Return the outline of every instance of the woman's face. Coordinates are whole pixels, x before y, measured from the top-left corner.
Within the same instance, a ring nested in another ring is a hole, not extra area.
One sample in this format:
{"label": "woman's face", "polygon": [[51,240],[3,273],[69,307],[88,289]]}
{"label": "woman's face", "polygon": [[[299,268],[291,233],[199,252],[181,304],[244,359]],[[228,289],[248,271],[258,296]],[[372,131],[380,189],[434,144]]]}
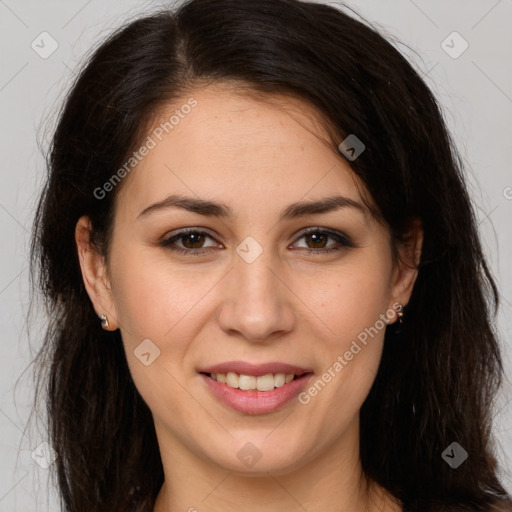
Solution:
{"label": "woman's face", "polygon": [[[383,345],[385,320],[394,322],[396,303],[407,303],[416,271],[394,265],[388,230],[374,219],[362,201],[359,183],[346,161],[314,134],[323,135],[316,113],[297,100],[281,98],[280,106],[235,95],[226,88],[212,86],[192,92],[197,104],[167,133],[149,133],[155,144],[126,179],[117,199],[113,233],[105,283],[89,272],[88,290],[98,313],[106,313],[112,326],[120,329],[134,383],[151,410],[164,460],[169,456],[193,459],[235,471],[284,473],[300,467],[323,454],[357,448],[359,412],[376,376]],[[161,115],[166,121],[181,104],[177,102]]]}

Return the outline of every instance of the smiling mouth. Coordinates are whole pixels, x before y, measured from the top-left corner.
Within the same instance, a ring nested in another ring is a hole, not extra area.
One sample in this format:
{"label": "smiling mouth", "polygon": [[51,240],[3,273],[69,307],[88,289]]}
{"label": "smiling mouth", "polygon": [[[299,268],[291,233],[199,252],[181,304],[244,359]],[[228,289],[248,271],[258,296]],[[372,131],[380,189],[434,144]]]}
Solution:
{"label": "smiling mouth", "polygon": [[239,374],[232,371],[227,373],[203,373],[203,374],[220,383],[225,384],[231,388],[246,391],[258,391],[267,392],[283,386],[291,381],[311,374],[307,373],[301,375],[280,373],[269,373],[264,375],[258,376]]}
{"label": "smiling mouth", "polygon": [[[270,364],[257,366],[242,363],[230,364],[232,363],[206,369],[211,371],[199,371],[200,375],[210,393],[219,401],[232,410],[247,415],[269,414],[277,411],[291,403],[308,384],[313,377],[314,372],[287,364]],[[240,370],[247,373],[239,373],[228,371],[231,367],[238,366]],[[285,370],[277,373],[270,373],[271,369],[278,370]]]}

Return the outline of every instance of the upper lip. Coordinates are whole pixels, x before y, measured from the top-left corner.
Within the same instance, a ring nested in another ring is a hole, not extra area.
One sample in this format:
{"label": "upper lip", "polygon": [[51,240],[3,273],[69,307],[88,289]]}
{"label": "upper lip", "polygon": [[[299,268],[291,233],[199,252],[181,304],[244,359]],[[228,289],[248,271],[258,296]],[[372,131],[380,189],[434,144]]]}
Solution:
{"label": "upper lip", "polygon": [[224,373],[233,372],[239,374],[253,376],[260,376],[268,374],[274,374],[279,373],[300,375],[312,372],[312,370],[285,363],[275,362],[270,362],[257,364],[241,361],[229,361],[198,369],[198,372],[203,373]]}

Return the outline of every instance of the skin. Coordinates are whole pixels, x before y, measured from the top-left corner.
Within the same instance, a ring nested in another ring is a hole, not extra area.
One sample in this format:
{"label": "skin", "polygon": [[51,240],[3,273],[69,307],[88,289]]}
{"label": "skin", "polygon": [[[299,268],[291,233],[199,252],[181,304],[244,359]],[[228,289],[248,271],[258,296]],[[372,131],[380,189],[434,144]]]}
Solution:
{"label": "skin", "polygon": [[[421,248],[421,227],[412,224],[409,244],[398,247],[404,264],[393,260],[389,231],[368,212],[351,207],[279,221],[280,212],[292,203],[341,195],[363,204],[360,193],[364,189],[345,159],[328,148],[318,113],[296,99],[276,96],[273,101],[259,101],[236,94],[226,85],[207,86],[190,93],[199,103],[148,155],[124,181],[116,202],[113,237],[107,259],[89,243],[90,224],[86,216],[77,222],[76,239],[85,285],[97,314],[107,314],[111,329],[120,328],[130,370],[136,386],[153,413],[166,479],[155,505],[154,512],[201,511],[397,511],[401,509],[381,487],[364,479],[359,456],[359,411],[374,381],[383,348],[384,328],[380,330],[322,390],[305,405],[296,400],[269,414],[248,415],[233,411],[210,393],[196,369],[229,360],[286,362],[314,370],[316,380],[341,356],[364,329],[375,325],[380,316],[391,310],[390,323],[397,320],[392,304],[408,302],[417,273],[415,264]],[[207,216],[173,207],[138,216],[145,208],[166,198],[171,193],[223,202],[233,210],[230,218]],[[209,231],[202,245],[185,236],[174,243],[181,248],[207,248],[203,255],[181,255],[159,245],[159,241],[189,227]],[[356,247],[345,247],[327,235],[318,241],[301,233],[312,226],[346,233]],[[161,353],[148,367],[133,354],[137,346],[148,337]],[[264,251],[249,264],[235,250],[250,235]],[[252,467],[247,467],[236,455],[250,441],[262,456]],[[181,101],[161,112],[167,118]],[[337,246],[340,251],[321,252]]]}

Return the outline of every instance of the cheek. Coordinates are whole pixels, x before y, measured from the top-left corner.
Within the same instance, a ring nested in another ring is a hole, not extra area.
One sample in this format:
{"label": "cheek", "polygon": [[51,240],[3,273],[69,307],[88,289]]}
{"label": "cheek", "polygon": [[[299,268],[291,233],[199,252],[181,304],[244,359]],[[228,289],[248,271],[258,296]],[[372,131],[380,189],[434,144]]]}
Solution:
{"label": "cheek", "polygon": [[[200,280],[191,281],[190,277],[172,267],[166,261],[151,261],[146,248],[122,250],[122,257],[117,257],[112,250],[112,287],[125,353],[132,378],[139,392],[152,411],[166,410],[169,406],[187,402],[187,396],[174,376],[180,374],[183,363],[199,323],[187,321],[190,315],[201,313],[199,308],[194,308],[202,294],[206,293]],[[175,411],[175,421],[179,423],[179,418],[182,410],[179,406]],[[144,362],[144,353],[150,353]]]}
{"label": "cheek", "polygon": [[[316,412],[309,417],[313,427],[332,435],[343,430],[361,407],[374,381],[379,366],[386,326],[381,315],[386,315],[391,291],[390,278],[391,266],[381,258],[361,259],[331,274],[324,280],[314,282],[319,286],[312,287],[313,281],[303,291],[314,306],[312,310],[326,328],[324,338],[318,349],[322,370],[305,392],[302,403],[308,402],[306,408]],[[329,422],[325,422],[326,415],[331,418]]]}
{"label": "cheek", "polygon": [[367,328],[372,327],[387,310],[391,292],[390,279],[390,269],[383,261],[376,259],[366,261],[361,259],[336,270],[324,274],[320,277],[303,280],[295,289],[299,290],[300,296],[306,298],[306,302],[310,308],[313,315],[319,319],[325,333],[332,341],[331,345],[337,349],[341,350]]}
{"label": "cheek", "polygon": [[116,310],[123,334],[123,339],[130,344],[136,343],[143,339],[148,338],[161,341],[173,331],[183,327],[181,320],[191,311],[208,289],[208,283],[196,279],[192,279],[164,260],[153,262],[148,258],[147,251],[143,249],[123,252],[123,258],[116,258],[112,281]]}
{"label": "cheek", "polygon": [[[347,387],[353,389],[362,390],[369,388],[378,368],[386,326],[383,315],[387,313],[390,294],[390,289],[387,271],[376,263],[373,267],[366,268],[364,272],[347,277],[339,287],[338,306],[337,311],[331,307],[330,315],[335,323],[335,332],[339,333],[339,340],[336,344],[336,361],[340,362],[338,355],[341,359],[342,368],[340,372],[348,382]],[[333,363],[335,358],[331,357]]]}

